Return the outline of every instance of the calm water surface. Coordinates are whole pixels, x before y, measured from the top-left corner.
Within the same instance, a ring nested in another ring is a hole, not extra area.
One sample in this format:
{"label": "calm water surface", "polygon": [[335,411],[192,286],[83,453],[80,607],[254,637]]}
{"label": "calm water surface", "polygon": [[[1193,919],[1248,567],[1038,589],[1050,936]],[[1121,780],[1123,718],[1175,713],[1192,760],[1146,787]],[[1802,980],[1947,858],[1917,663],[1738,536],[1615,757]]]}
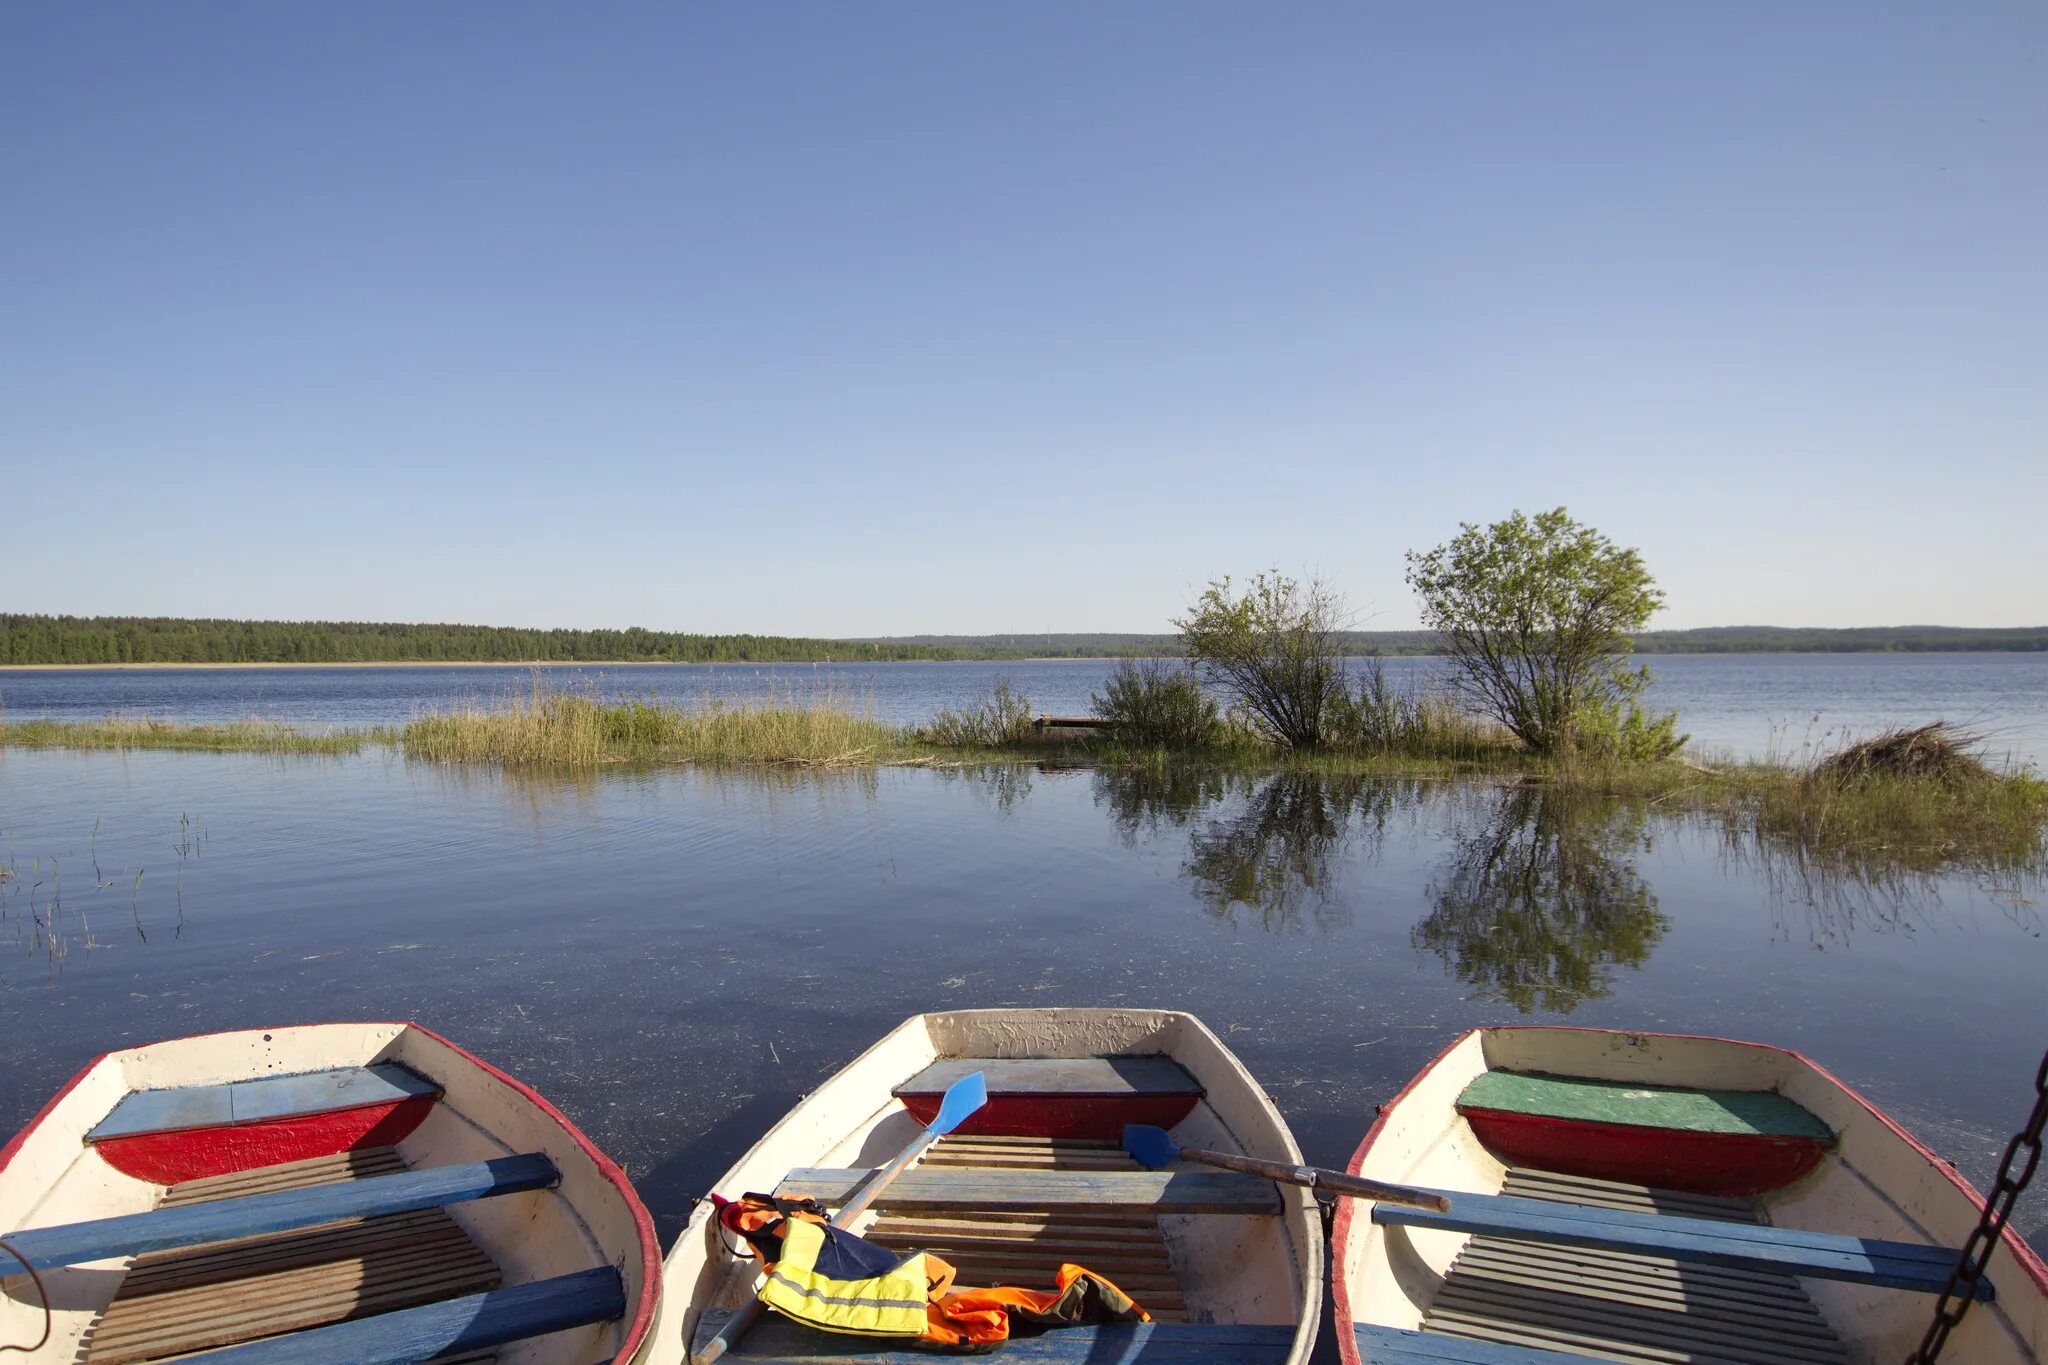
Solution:
{"label": "calm water surface", "polygon": [[[1651,700],[1677,710],[1698,747],[1742,755],[1789,754],[1891,726],[1948,718],[1987,733],[1994,752],[2038,765],[2048,762],[2048,654],[1926,654],[1898,655],[1665,656],[1649,659],[1657,679]],[[36,718],[95,719],[117,710],[178,720],[221,721],[257,716],[303,723],[350,725],[394,724],[426,709],[497,700],[532,686],[528,670],[485,667],[446,668],[0,671],[0,721]],[[1114,665],[1101,659],[1077,661],[787,665],[649,665],[607,669],[549,668],[538,675],[546,686],[587,687],[614,694],[649,694],[694,705],[713,698],[750,699],[767,694],[834,698],[894,723],[922,723],[940,709],[975,705],[1001,676],[1013,680],[1041,713],[1084,714]],[[1389,677],[1402,686],[1425,686],[1444,666],[1437,659],[1387,659]]]}
{"label": "calm water surface", "polygon": [[[75,1068],[105,1048],[209,1030],[333,1018],[419,1018],[534,1083],[626,1163],[670,1237],[698,1193],[800,1096],[907,1014],[942,1007],[1131,1003],[1191,1009],[1219,1031],[1278,1099],[1312,1161],[1341,1165],[1382,1101],[1460,1029],[1521,1019],[1729,1034],[1802,1048],[1870,1095],[1981,1183],[2024,1109],[2048,1025],[2042,886],[1956,877],[1862,886],[1642,809],[1562,803],[1535,788],[1274,777],[1149,779],[1084,770],[717,775],[683,770],[552,779],[418,765],[384,754],[344,759],[0,752],[0,1012],[0,1131],[12,1130]],[[2048,1240],[2048,1203],[2035,1197],[2019,1220],[2037,1242]]]}

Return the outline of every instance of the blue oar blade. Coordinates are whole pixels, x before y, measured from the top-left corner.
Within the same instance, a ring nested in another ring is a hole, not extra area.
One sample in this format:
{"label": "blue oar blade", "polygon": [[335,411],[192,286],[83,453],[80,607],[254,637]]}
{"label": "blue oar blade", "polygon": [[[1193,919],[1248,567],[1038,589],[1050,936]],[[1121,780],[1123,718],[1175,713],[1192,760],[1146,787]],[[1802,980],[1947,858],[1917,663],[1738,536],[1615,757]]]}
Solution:
{"label": "blue oar blade", "polygon": [[935,1136],[944,1136],[986,1104],[987,1096],[984,1073],[977,1072],[964,1077],[949,1087],[944,1096],[938,1114],[927,1129]]}
{"label": "blue oar blade", "polygon": [[1123,1150],[1141,1165],[1149,1169],[1160,1169],[1174,1163],[1180,1150],[1164,1129],[1155,1126],[1134,1124],[1124,1127],[1122,1141]]}

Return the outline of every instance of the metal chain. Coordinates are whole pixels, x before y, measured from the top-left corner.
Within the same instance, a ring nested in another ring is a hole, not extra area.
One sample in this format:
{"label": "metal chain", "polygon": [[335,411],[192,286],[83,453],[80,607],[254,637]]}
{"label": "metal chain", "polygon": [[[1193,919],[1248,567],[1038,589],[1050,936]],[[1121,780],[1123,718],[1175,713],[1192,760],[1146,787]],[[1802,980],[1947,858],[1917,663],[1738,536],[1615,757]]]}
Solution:
{"label": "metal chain", "polygon": [[1961,1251],[1936,1308],[1935,1317],[1915,1354],[1906,1365],[1935,1365],[1952,1329],[1961,1321],[1976,1297],[1985,1268],[2000,1239],[2019,1194],[2026,1188],[2041,1160],[2044,1127],[2048,1127],[2048,1055],[2044,1055],[2036,1080],[2036,1100],[2027,1124],[2009,1143],[1980,1220]]}

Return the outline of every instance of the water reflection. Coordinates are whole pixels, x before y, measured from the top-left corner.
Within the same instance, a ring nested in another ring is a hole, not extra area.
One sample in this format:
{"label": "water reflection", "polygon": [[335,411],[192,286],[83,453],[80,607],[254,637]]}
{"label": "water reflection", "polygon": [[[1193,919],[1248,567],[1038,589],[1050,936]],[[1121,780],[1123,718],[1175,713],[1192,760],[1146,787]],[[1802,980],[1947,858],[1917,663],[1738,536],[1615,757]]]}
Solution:
{"label": "water reflection", "polygon": [[1093,795],[1096,806],[1106,808],[1121,842],[1128,847],[1171,830],[1186,828],[1194,818],[1229,797],[1249,790],[1255,783],[1245,774],[1225,769],[1181,764],[1147,764],[1139,766],[1097,769],[1093,775]]}
{"label": "water reflection", "polygon": [[1126,845],[1186,830],[1183,873],[1200,908],[1217,919],[1270,932],[1337,932],[1351,925],[1355,900],[1345,894],[1345,879],[1378,857],[1391,825],[1432,805],[1448,812],[1448,855],[1433,869],[1425,893],[1430,910],[1410,931],[1413,946],[1438,956],[1456,979],[1524,1012],[1568,1012],[1585,1000],[1609,993],[1614,969],[1643,967],[1669,925],[1636,858],[1651,849],[1650,817],[1640,804],[1573,797],[1541,785],[1452,786],[1305,772],[1258,776],[1213,769],[1147,768],[1098,771],[1093,791]]}
{"label": "water reflection", "polygon": [[[1948,893],[1957,879],[1920,869],[1819,856],[1787,840],[1758,838],[1753,832],[1723,830],[1722,849],[1728,865],[1765,890],[1770,905],[1774,937],[1788,941],[1801,938],[1820,950],[1845,943],[1854,935],[1875,933],[1916,934],[1923,929],[1964,928],[1970,921],[1966,912],[1950,906]],[[2023,869],[1971,867],[1957,870],[1968,877],[1968,904],[1988,903],[2015,928],[2032,937],[2043,937],[2041,874]]]}
{"label": "water reflection", "polygon": [[1349,905],[1334,894],[1338,874],[1333,862],[1352,834],[1352,808],[1363,784],[1327,780],[1311,774],[1282,774],[1257,787],[1236,817],[1211,820],[1191,832],[1184,872],[1194,886],[1199,903],[1214,917],[1238,924],[1241,911],[1258,928],[1268,932],[1299,929],[1306,911],[1319,930],[1328,931],[1350,923]]}
{"label": "water reflection", "polygon": [[1569,1012],[1584,1000],[1608,994],[1614,967],[1641,969],[1670,925],[1634,859],[1652,846],[1644,810],[1631,803],[1577,799],[1542,786],[1524,784],[1472,803],[1471,820],[1453,834],[1454,851],[1435,874],[1427,890],[1433,909],[1411,932],[1413,945],[1440,956],[1449,971],[1486,998],[1510,1003],[1521,1011]]}

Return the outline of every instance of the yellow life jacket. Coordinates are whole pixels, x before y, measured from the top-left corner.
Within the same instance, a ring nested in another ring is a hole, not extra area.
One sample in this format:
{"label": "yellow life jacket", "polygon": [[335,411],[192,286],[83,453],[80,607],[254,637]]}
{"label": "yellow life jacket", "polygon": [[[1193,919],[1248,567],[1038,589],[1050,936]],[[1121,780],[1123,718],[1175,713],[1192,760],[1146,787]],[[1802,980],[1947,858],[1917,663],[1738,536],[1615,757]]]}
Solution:
{"label": "yellow life jacket", "polygon": [[930,1293],[925,1254],[920,1251],[900,1260],[882,1247],[805,1218],[791,1216],[783,1222],[781,1256],[770,1267],[758,1297],[765,1304],[794,1319],[821,1330],[865,1336],[915,1338],[925,1334]]}

